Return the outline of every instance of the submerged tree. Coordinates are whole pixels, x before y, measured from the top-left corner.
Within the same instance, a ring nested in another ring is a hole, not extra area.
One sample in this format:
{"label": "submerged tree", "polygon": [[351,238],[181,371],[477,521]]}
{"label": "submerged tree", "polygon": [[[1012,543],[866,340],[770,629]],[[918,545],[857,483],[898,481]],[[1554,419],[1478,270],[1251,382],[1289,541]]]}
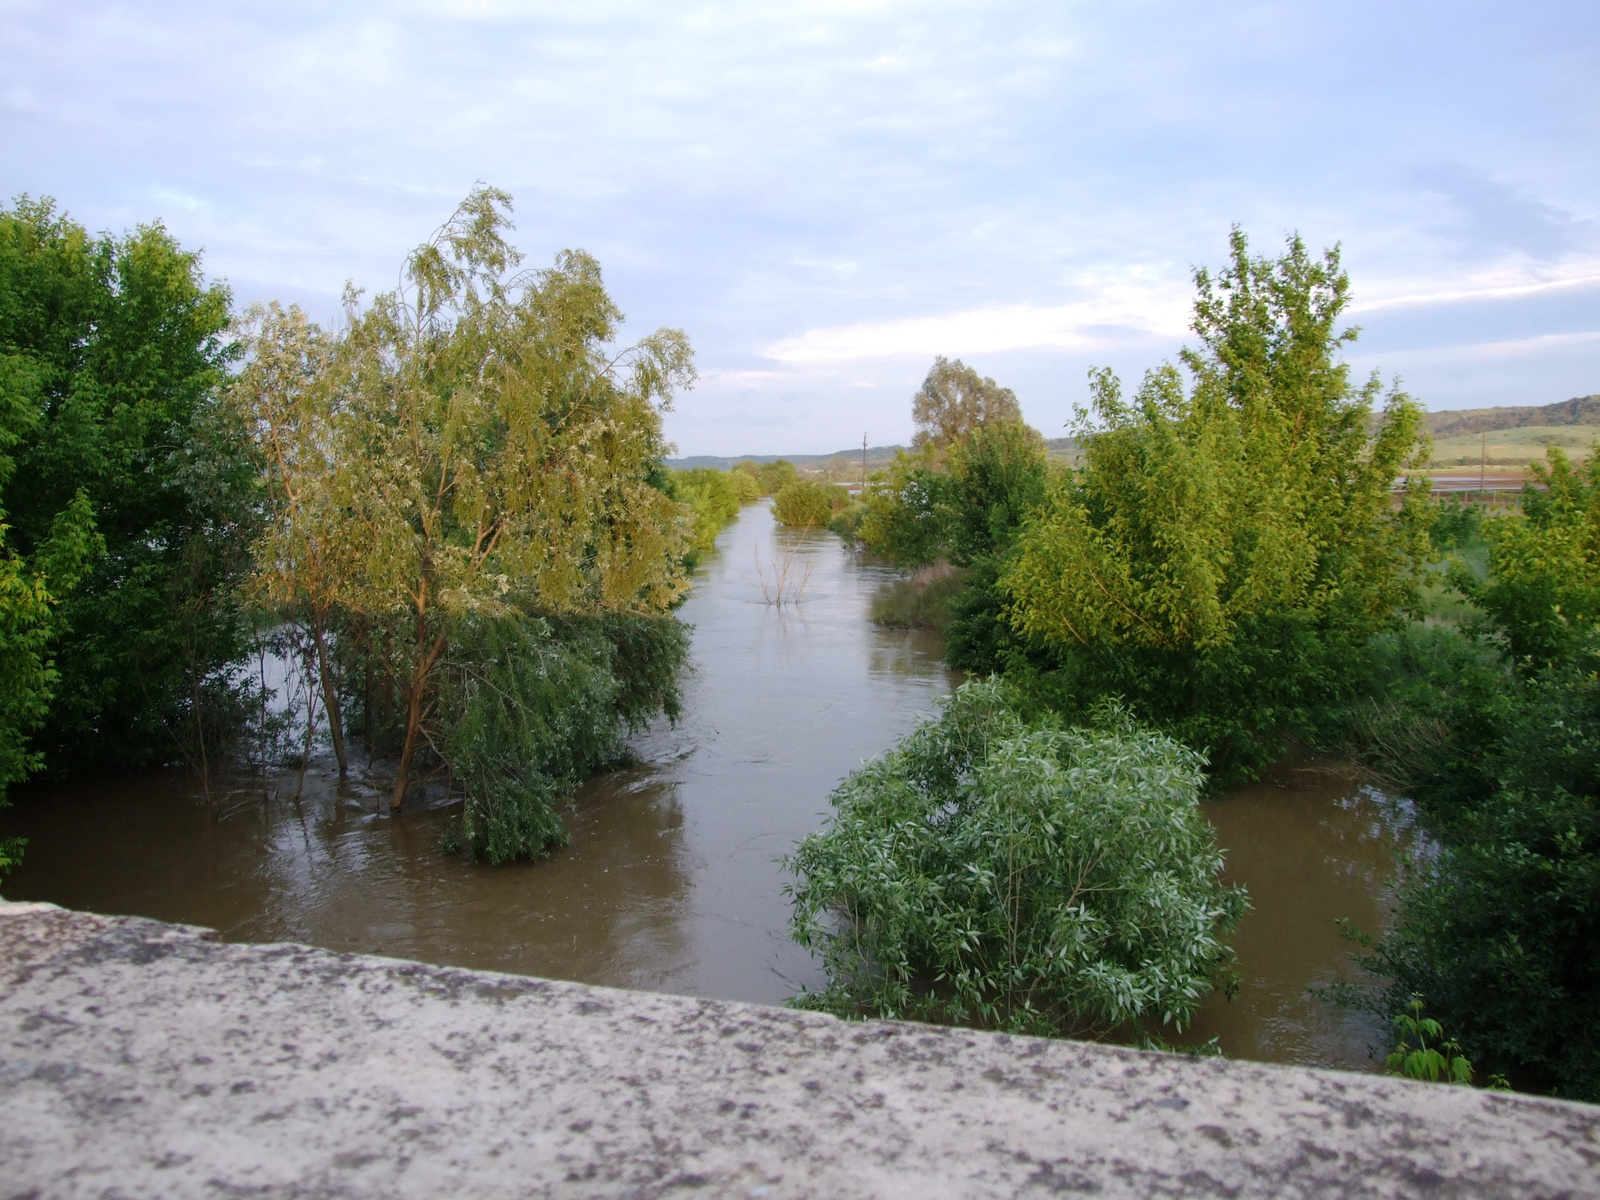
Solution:
{"label": "submerged tree", "polygon": [[334,422],[340,401],[339,341],[316,326],[296,306],[286,310],[275,304],[253,306],[240,324],[248,361],[232,387],[232,400],[253,435],[263,470],[267,517],[255,548],[254,592],[257,602],[268,611],[302,629],[309,678],[317,680],[341,777],[349,772],[343,718],[330,637],[337,610],[341,578],[350,572],[351,541],[344,514],[332,493],[337,447]]}
{"label": "submerged tree", "polygon": [[54,774],[100,766],[137,767],[202,753],[236,712],[238,685],[229,672],[247,642],[236,591],[253,518],[251,476],[238,432],[220,417],[216,401],[235,351],[226,336],[230,301],[226,287],[203,280],[198,254],[183,250],[158,223],[95,239],[47,201],[22,197],[0,214],[0,385],[8,410],[7,548],[32,564],[56,537],[59,516],[81,502],[104,544],[74,589],[48,582],[55,605],[49,654],[57,674],[31,744]]}
{"label": "submerged tree", "polygon": [[362,628],[367,650],[399,694],[402,742],[391,804],[400,807],[422,742],[443,754],[447,739],[432,732],[454,643],[505,648],[519,641],[483,637],[482,622],[545,615],[649,617],[667,612],[687,587],[682,563],[692,535],[686,512],[655,484],[663,447],[660,416],[675,390],[695,378],[684,334],[664,329],[619,354],[608,352],[621,316],[602,286],[598,264],[583,252],[564,252],[549,269],[514,273],[520,257],[507,242],[509,196],[480,186],[436,234],[407,258],[399,290],[377,296],[363,312],[348,293],[349,327],[329,340],[293,313],[266,312],[252,342],[252,360],[238,391],[275,478],[275,519],[258,561],[269,591],[307,607],[336,608]]}

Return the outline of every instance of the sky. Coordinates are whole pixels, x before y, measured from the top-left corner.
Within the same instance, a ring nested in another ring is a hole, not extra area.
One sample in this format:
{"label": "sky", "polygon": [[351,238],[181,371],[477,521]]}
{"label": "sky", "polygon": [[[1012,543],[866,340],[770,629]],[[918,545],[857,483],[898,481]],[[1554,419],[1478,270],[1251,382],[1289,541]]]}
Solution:
{"label": "sky", "polygon": [[49,196],[94,231],[160,220],[245,302],[280,298],[333,322],[346,279],[372,291],[393,287],[399,264],[480,180],[514,194],[517,243],[533,266],[572,246],[595,254],[634,339],[664,325],[688,331],[700,376],[665,419],[681,454],[816,453],[909,440],[911,396],[937,353],[959,358],[1016,391],[1028,421],[1057,437],[1087,397],[1087,369],[1110,365],[1132,382],[1184,345],[1196,267],[1221,265],[1234,224],[1264,253],[1297,231],[1315,250],[1338,243],[1353,284],[1351,365],[1396,380],[1429,409],[1547,403],[1600,390],[1600,4],[1544,2],[1012,3],[930,0],[516,3],[488,0],[229,3],[0,0],[0,192]]}

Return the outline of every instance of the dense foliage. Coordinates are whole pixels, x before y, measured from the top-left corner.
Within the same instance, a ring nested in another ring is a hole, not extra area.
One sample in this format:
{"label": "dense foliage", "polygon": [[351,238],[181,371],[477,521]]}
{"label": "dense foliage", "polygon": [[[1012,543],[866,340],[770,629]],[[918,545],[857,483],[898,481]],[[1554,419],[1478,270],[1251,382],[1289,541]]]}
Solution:
{"label": "dense foliage", "polygon": [[1454,583],[1488,613],[1505,634],[1514,657],[1542,666],[1566,659],[1589,638],[1600,619],[1600,455],[1575,469],[1558,447],[1550,447],[1548,464],[1532,464],[1534,484],[1524,491],[1521,517],[1494,519],[1481,524],[1489,544],[1489,579],[1481,585],[1469,572],[1453,572]]}
{"label": "dense foliage", "polygon": [[[1480,521],[1490,551],[1487,582],[1458,567],[1453,578],[1486,608],[1488,617],[1460,625],[1418,626],[1375,641],[1368,652],[1369,698],[1353,706],[1348,723],[1351,749],[1415,801],[1439,849],[1413,865],[1404,884],[1395,928],[1376,946],[1369,965],[1390,983],[1380,1004],[1395,1011],[1417,996],[1451,1031],[1478,1068],[1528,1087],[1583,1099],[1600,1099],[1600,1027],[1593,1015],[1600,1000],[1600,635],[1581,605],[1599,582],[1591,546],[1600,526],[1589,485],[1555,453],[1543,479],[1550,489],[1529,488],[1522,512]],[[1461,550],[1466,534],[1450,534]]]}
{"label": "dense foliage", "polygon": [[1085,465],[1058,481],[1042,511],[1026,525],[1000,580],[1017,640],[997,654],[1057,707],[1077,712],[1106,694],[1123,696],[1134,712],[1207,752],[1221,778],[1247,775],[1281,754],[1286,737],[1313,732],[1352,686],[1348,668],[1371,635],[1395,626],[1415,599],[1415,571],[1426,556],[1421,481],[1393,512],[1392,483],[1424,444],[1420,411],[1398,390],[1382,399],[1376,377],[1357,387],[1336,353],[1355,333],[1337,328],[1349,287],[1335,251],[1315,261],[1296,238],[1277,260],[1253,257],[1236,230],[1230,265],[1215,279],[1200,271],[1194,328],[1201,345],[1182,354],[1192,383],[1168,366],[1150,372],[1130,402],[1109,371],[1093,375],[1096,430],[1084,434]]}
{"label": "dense foliage", "polygon": [[1225,940],[1245,907],[1244,894],[1218,884],[1222,862],[1211,827],[1198,810],[1202,760],[1174,740],[1137,728],[1117,710],[1106,710],[1094,729],[1024,722],[1004,684],[966,683],[945,705],[944,710],[835,790],[831,826],[805,840],[792,858],[795,936],[823,956],[830,983],[799,1002],[838,1013],[975,1022],[1026,1032],[1060,1034],[1154,1019],[1183,1025],[1193,1015],[1231,959]]}
{"label": "dense foliage", "polygon": [[18,729],[30,729],[30,763],[56,774],[113,766],[138,768],[182,754],[201,761],[243,699],[229,666],[245,652],[249,629],[232,587],[247,566],[242,550],[254,524],[254,478],[240,438],[217,405],[218,392],[233,357],[228,291],[203,281],[198,255],[182,250],[160,225],[143,226],[128,235],[93,238],[47,202],[22,198],[0,216],[0,450],[5,456],[7,638],[21,638],[5,657],[33,698],[0,718],[14,747]]}
{"label": "dense foliage", "polygon": [[749,459],[735,463],[731,471],[749,476],[756,482],[759,496],[772,496],[789,484],[799,479],[798,470],[788,460],[780,459],[763,464]]}
{"label": "dense foliage", "polygon": [[[661,409],[693,376],[688,342],[679,331],[661,330],[620,355],[609,351],[619,317],[591,257],[568,251],[546,270],[514,273],[519,257],[504,239],[510,198],[479,187],[436,235],[407,259],[400,291],[378,295],[339,335],[324,334],[295,310],[258,309],[248,326],[246,366],[229,393],[267,466],[268,520],[255,557],[257,592],[309,627],[313,648],[331,616],[344,632],[338,654],[345,675],[366,677],[362,727],[370,745],[399,741],[391,806],[401,806],[417,762],[439,756],[467,791],[466,844],[494,858],[540,853],[553,842],[546,781],[571,782],[578,763],[593,767],[599,751],[556,751],[548,730],[598,722],[585,745],[610,745],[617,721],[638,714],[610,708],[619,685],[614,653],[587,638],[574,645],[541,636],[541,617],[646,621],[661,617],[684,594],[689,515],[661,485]],[[667,637],[646,658],[677,669],[683,642]],[[325,679],[331,674],[318,648],[308,668]],[[457,678],[453,705],[442,700],[452,670]],[[634,634],[614,644],[624,650],[650,641]],[[324,688],[330,716],[338,702],[338,688]],[[527,663],[479,661],[514,653]],[[506,754],[530,755],[513,770]],[[553,716],[555,698],[570,707]]]}
{"label": "dense foliage", "polygon": [[849,504],[849,494],[840,486],[819,481],[798,479],[783,486],[774,496],[773,512],[778,522],[790,527],[815,528],[826,526],[834,516]]}
{"label": "dense foliage", "polygon": [[453,636],[454,658],[443,671],[444,758],[470,798],[449,840],[491,864],[539,854],[566,843],[567,834],[555,806],[568,789],[620,754],[620,735],[661,711],[675,719],[679,710],[677,679],[687,650],[687,630],[672,617],[610,616],[557,620],[533,617],[465,618]]}
{"label": "dense foliage", "polygon": [[[620,318],[590,257],[567,252],[548,270],[516,274],[504,194],[480,187],[435,237],[407,258],[399,289],[363,304],[350,292],[345,329],[327,333],[294,309],[259,305],[235,325],[226,288],[203,281],[198,260],[155,225],[95,240],[47,203],[21,199],[0,218],[0,792],[30,772],[137,767],[187,758],[206,781],[252,713],[267,724],[266,679],[240,667],[250,649],[295,655],[315,689],[302,699],[307,737],[324,718],[342,772],[348,768],[347,732],[399,763],[393,801],[404,798],[414,766],[443,769],[468,791],[466,840],[486,858],[541,851],[556,838],[548,800],[614,752],[620,731],[676,704],[685,633],[666,612],[683,594],[697,520],[754,489],[754,480],[687,481],[688,503],[675,502],[662,460],[660,412],[694,375],[684,335],[665,329],[619,354],[611,344]],[[0,873],[20,847],[0,846]]]}
{"label": "dense foliage", "polygon": [[667,472],[664,490],[674,499],[688,506],[693,515],[692,547],[685,562],[691,571],[712,547],[718,534],[736,516],[743,504],[759,499],[759,486],[751,476],[742,472],[724,472],[709,467]]}

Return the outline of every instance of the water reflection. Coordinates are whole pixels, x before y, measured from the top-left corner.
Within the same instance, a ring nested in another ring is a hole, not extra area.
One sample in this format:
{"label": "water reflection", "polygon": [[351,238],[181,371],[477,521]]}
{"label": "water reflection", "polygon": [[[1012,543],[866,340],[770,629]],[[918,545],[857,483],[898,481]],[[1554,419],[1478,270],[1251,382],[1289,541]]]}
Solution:
{"label": "water reflection", "polygon": [[[643,766],[598,777],[579,790],[565,815],[573,843],[546,862],[484,869],[438,850],[448,812],[430,808],[389,819],[376,789],[338,788],[330,770],[312,768],[300,802],[243,799],[215,809],[194,803],[180,772],[31,793],[3,821],[33,841],[8,895],[213,926],[235,941],[291,940],[450,964],[695,994],[777,1002],[819,977],[808,955],[788,941],[779,857],[824,820],[827,794],[845,774],[901,737],[950,685],[935,646],[919,636],[875,629],[865,619],[869,598],[889,575],[856,559],[832,534],[778,530],[765,506],[750,506],[722,537],[681,614],[695,629],[682,724],[654,729],[634,741]],[[783,607],[766,602],[777,571],[787,566],[790,588]]]}
{"label": "water reflection", "polygon": [[[377,788],[339,787],[331,771],[313,768],[299,802],[243,796],[217,807],[195,803],[180,772],[22,793],[17,808],[0,815],[0,834],[21,833],[32,841],[7,895],[209,926],[238,941],[289,940],[448,964],[751,1001],[779,1002],[820,978],[816,963],[787,937],[786,879],[776,861],[827,817],[827,794],[843,776],[902,737],[952,684],[932,634],[874,629],[866,619],[871,596],[892,574],[858,560],[831,534],[778,530],[765,506],[750,506],[722,536],[681,615],[695,628],[683,723],[652,729],[634,742],[643,765],[590,780],[569,804],[570,846],[545,862],[482,868],[438,849],[449,812],[425,807],[391,820]],[[1213,997],[1193,1031],[1235,1056],[1361,1068],[1384,1033],[1305,994],[1346,972],[1349,950],[1333,921],[1342,916],[1371,931],[1383,928],[1392,850],[1383,804],[1345,783],[1302,779],[1244,789],[1205,806],[1228,852],[1229,875],[1249,888],[1254,906],[1236,938],[1243,984],[1234,1002]],[[798,603],[769,604],[775,570],[788,563],[790,584],[806,579]]]}

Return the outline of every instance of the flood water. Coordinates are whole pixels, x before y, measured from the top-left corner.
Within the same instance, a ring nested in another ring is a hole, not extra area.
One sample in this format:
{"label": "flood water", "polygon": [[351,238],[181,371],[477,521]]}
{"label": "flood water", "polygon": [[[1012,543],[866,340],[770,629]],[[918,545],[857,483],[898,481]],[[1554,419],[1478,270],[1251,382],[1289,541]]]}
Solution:
{"label": "flood water", "polygon": [[[449,810],[427,804],[391,819],[381,788],[354,782],[341,789],[326,767],[313,767],[299,802],[243,796],[210,806],[195,800],[181,771],[24,792],[0,818],[0,835],[21,834],[31,841],[6,896],[208,926],[237,941],[297,941],[346,950],[609,985],[772,1003],[822,979],[816,964],[787,938],[786,876],[776,860],[826,819],[828,793],[841,778],[905,734],[954,683],[931,635],[874,628],[866,618],[870,597],[893,573],[858,559],[833,534],[779,529],[764,505],[752,505],[723,534],[680,615],[695,628],[683,719],[632,739],[641,765],[595,778],[578,790],[567,813],[572,845],[544,862],[486,868],[439,850]],[[1394,843],[1383,799],[1338,782],[1290,776],[1205,803],[1227,854],[1229,876],[1250,889],[1253,907],[1235,938],[1242,985],[1232,1002],[1213,996],[1192,1032],[1237,1057],[1367,1069],[1383,1031],[1306,994],[1348,973],[1349,950],[1335,919],[1375,932],[1385,923]],[[786,566],[789,592],[805,582],[797,603],[769,604],[775,578]]]}

